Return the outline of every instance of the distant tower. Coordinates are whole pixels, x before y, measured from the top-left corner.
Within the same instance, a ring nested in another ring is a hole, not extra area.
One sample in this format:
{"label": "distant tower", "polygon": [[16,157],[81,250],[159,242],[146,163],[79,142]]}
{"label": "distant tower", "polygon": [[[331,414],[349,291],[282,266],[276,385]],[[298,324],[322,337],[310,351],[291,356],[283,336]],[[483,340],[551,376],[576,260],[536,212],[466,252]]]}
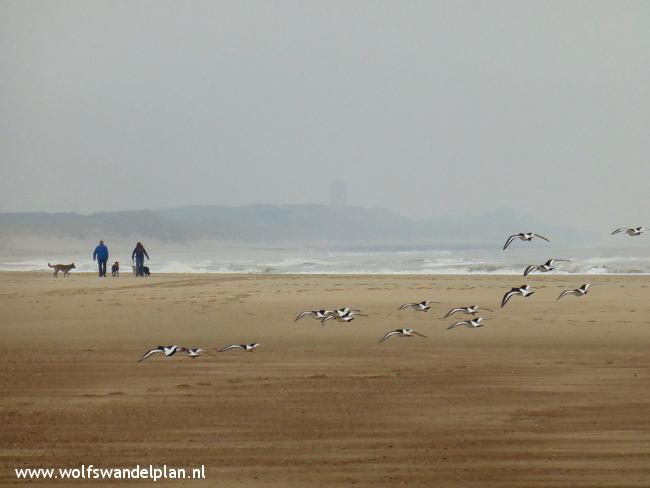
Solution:
{"label": "distant tower", "polygon": [[329,191],[329,204],[333,206],[347,206],[347,185],[344,181],[340,180],[335,180],[330,184]]}
{"label": "distant tower", "polygon": [[80,211],[79,210],[78,198],[75,196],[72,197],[71,206],[71,213],[76,214]]}

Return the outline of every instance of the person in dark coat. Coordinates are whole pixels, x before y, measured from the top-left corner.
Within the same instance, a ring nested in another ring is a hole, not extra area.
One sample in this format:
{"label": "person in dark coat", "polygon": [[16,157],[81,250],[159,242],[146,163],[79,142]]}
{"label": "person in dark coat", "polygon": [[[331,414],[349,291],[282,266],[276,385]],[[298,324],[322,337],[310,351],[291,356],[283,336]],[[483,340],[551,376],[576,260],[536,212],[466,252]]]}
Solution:
{"label": "person in dark coat", "polygon": [[148,261],[149,257],[145,249],[142,244],[138,242],[135,247],[132,254],[132,262],[135,258],[136,276],[144,276],[144,271],[143,269],[145,256]]}
{"label": "person in dark coat", "polygon": [[106,266],[109,255],[108,249],[103,240],[100,240],[99,245],[95,249],[93,253],[93,260],[98,262],[99,273],[99,277],[106,277]]}

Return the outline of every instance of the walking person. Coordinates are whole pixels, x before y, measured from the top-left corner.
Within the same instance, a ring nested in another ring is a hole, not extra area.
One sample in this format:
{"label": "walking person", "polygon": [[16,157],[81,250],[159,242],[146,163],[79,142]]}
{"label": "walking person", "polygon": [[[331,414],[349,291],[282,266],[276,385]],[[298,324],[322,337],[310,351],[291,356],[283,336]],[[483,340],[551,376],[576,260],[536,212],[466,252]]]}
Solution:
{"label": "walking person", "polygon": [[99,245],[95,249],[93,253],[93,261],[97,260],[99,271],[99,277],[106,277],[106,266],[109,255],[108,249],[103,240],[100,240]]}
{"label": "walking person", "polygon": [[135,247],[132,254],[132,261],[135,259],[136,276],[144,276],[144,272],[143,268],[145,255],[148,261],[149,257],[143,245],[139,241]]}

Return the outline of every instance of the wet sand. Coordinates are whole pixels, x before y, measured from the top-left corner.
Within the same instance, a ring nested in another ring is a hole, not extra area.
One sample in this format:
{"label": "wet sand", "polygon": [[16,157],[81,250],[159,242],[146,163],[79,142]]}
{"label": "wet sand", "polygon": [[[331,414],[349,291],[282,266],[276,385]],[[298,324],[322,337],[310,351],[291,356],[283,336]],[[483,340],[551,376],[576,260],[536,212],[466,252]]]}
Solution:
{"label": "wet sand", "polygon": [[[206,465],[205,481],[158,481],[165,486],[246,486],[265,487],[338,486],[537,487],[650,486],[650,277],[521,276],[517,277],[161,275],[139,280],[130,275],[104,280],[73,272],[72,277],[53,279],[50,273],[0,273],[1,335],[0,484],[25,485],[15,479],[14,467],[132,466],[153,464],[186,467]],[[478,304],[495,310],[483,328],[445,330],[453,320],[440,319],[452,306]],[[347,325],[330,322],[323,328],[315,320],[292,321],[301,310],[354,306],[369,314]],[[166,344],[204,347],[209,353],[195,360],[181,355],[136,362],[148,348]],[[503,310],[499,308],[501,297],[511,286],[527,283],[537,288],[532,298],[515,297]],[[429,337],[378,341],[387,330],[410,326]],[[586,297],[555,300],[561,290],[579,286],[586,281],[597,283]],[[216,353],[217,348],[230,342],[262,342],[259,351]],[[402,303],[427,299],[434,301],[429,313],[395,310]],[[38,480],[34,486],[65,485]],[[124,486],[125,482],[102,482],[102,486]],[[70,486],[90,484],[71,480]]]}

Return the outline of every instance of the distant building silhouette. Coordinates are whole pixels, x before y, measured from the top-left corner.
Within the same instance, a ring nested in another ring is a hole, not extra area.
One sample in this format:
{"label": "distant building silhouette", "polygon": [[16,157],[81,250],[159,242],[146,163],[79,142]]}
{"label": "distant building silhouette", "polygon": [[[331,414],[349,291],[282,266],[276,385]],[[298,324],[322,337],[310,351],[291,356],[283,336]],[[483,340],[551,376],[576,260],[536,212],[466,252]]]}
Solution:
{"label": "distant building silhouette", "polygon": [[347,206],[347,185],[343,180],[336,180],[332,181],[329,187],[329,204],[333,206]]}

